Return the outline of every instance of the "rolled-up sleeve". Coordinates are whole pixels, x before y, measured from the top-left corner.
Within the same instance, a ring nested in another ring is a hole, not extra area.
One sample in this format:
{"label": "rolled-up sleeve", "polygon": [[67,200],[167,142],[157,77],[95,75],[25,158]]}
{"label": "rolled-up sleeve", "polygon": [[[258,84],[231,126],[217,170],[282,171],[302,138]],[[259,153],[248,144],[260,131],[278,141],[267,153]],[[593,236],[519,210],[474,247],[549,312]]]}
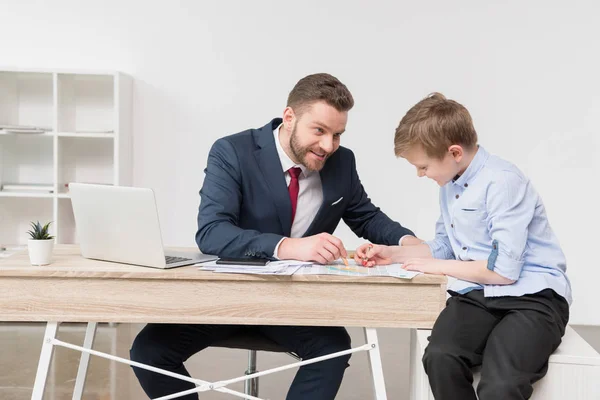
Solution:
{"label": "rolled-up sleeve", "polygon": [[447,260],[456,258],[454,253],[448,236],[446,230],[443,220],[443,215],[440,216],[436,224],[436,234],[434,239],[430,241],[425,242],[429,247],[432,254],[434,258],[439,259],[443,259]]}
{"label": "rolled-up sleeve", "polygon": [[508,279],[515,281],[519,278],[524,263],[523,258],[526,247],[529,226],[532,220],[535,210],[537,198],[528,180],[513,171],[501,171],[489,185],[486,198],[486,207],[488,214],[487,221],[492,242],[491,250],[488,260],[488,269]]}

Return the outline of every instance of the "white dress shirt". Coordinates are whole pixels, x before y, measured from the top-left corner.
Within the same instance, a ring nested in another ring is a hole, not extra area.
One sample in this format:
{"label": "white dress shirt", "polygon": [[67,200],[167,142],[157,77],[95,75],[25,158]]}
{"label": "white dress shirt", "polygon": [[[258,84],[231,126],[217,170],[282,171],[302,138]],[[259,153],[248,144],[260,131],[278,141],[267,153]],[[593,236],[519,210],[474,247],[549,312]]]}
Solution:
{"label": "white dress shirt", "polygon": [[[285,152],[280,142],[279,135],[281,124],[273,131],[277,152],[285,175],[286,183],[288,187],[291,181],[291,177],[288,170],[293,167],[299,167],[302,171],[299,177],[299,189],[296,212],[291,229],[291,238],[299,238],[303,236],[313,221],[323,201],[323,190],[319,172],[309,170],[303,165],[294,163]],[[280,245],[284,238],[275,246],[273,257],[278,259],[278,250]],[[402,236],[399,241],[400,246],[403,239],[407,236]]]}
{"label": "white dress shirt", "polygon": [[[302,171],[298,178],[299,184],[299,189],[296,212],[291,229],[291,238],[299,238],[303,236],[311,224],[323,202],[323,191],[319,171],[309,171],[304,165],[294,163],[286,153],[281,145],[279,138],[279,134],[280,124],[273,132],[279,158],[285,175],[286,183],[288,187],[291,181],[291,177],[288,170],[293,167],[299,167]],[[281,240],[276,247],[273,255],[276,259]]]}

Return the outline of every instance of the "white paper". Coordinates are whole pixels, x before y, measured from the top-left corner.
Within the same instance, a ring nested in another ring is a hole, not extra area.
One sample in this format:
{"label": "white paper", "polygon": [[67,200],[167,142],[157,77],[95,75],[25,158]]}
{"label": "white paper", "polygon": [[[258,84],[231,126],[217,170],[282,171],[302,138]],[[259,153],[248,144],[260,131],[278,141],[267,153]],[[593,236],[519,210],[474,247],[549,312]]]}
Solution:
{"label": "white paper", "polygon": [[404,279],[410,279],[422,273],[414,271],[409,271],[402,269],[402,264],[393,264],[373,267],[369,268],[360,266],[353,260],[349,259],[347,268],[341,259],[327,265],[313,264],[309,262],[294,260],[271,261],[266,266],[234,265],[224,265],[218,264],[214,261],[198,264],[199,270],[226,273],[256,274],[259,275],[280,275],[284,276],[295,275],[330,275],[364,277],[394,277]]}
{"label": "white paper", "polygon": [[403,269],[401,264],[394,264],[377,266],[369,268],[360,266],[353,260],[348,260],[348,267],[340,260],[336,260],[334,263],[326,265],[314,264],[310,267],[301,269],[296,273],[299,275],[330,275],[364,277],[393,277],[405,279],[411,279],[420,274],[420,272],[414,271],[408,271]]}

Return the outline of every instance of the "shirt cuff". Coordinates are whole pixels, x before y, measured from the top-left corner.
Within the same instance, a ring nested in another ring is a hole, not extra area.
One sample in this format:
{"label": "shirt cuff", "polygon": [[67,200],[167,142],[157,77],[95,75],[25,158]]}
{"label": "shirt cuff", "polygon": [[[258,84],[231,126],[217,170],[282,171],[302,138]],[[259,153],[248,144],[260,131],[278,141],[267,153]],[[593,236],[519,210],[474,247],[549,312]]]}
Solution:
{"label": "shirt cuff", "polygon": [[278,242],[274,250],[273,257],[274,258],[278,260],[279,260],[278,253],[279,247],[282,242],[282,241],[286,239],[286,237],[284,237]]}
{"label": "shirt cuff", "polygon": [[497,240],[494,240],[492,244],[492,250],[488,259],[487,268],[492,271],[505,278],[514,281],[518,280],[520,276],[524,263],[522,260],[516,260],[500,250]]}
{"label": "shirt cuff", "polygon": [[429,247],[432,254],[433,258],[446,260],[455,259],[455,256],[452,250],[446,246],[446,244],[438,240],[434,240],[425,242]]}
{"label": "shirt cuff", "polygon": [[399,246],[403,246],[403,242],[406,240],[413,238],[417,240],[420,240],[419,244],[423,244],[426,242],[419,239],[413,234],[407,234],[403,236],[399,239],[398,247]]}
{"label": "shirt cuff", "polygon": [[515,281],[519,279],[524,263],[523,261],[514,260],[500,254],[496,261],[495,265],[492,270],[496,273],[510,280]]}

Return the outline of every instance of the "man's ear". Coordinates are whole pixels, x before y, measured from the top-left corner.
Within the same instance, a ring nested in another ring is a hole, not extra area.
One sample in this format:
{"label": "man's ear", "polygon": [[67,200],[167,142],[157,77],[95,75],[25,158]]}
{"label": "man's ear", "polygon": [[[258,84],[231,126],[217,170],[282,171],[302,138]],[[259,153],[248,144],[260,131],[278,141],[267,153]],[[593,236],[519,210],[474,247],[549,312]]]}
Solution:
{"label": "man's ear", "polygon": [[287,130],[291,132],[294,124],[295,119],[296,121],[296,116],[294,110],[290,107],[289,106],[284,109],[283,116],[283,122],[284,126]]}

